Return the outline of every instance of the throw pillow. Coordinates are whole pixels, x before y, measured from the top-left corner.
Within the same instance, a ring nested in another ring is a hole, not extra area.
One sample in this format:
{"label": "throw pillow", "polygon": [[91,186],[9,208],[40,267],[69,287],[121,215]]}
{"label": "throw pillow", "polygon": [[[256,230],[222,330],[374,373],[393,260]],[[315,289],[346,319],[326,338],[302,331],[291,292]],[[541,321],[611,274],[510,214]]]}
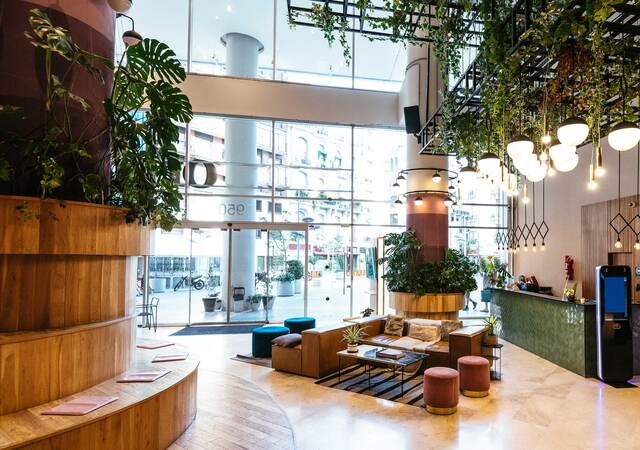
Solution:
{"label": "throw pillow", "polygon": [[462,321],[452,320],[442,320],[441,327],[442,340],[447,341],[449,340],[449,334],[454,331],[463,327]]}
{"label": "throw pillow", "polygon": [[440,327],[432,325],[418,325],[410,322],[408,336],[412,338],[418,339],[422,341],[431,342],[436,342],[440,340]]}
{"label": "throw pillow", "polygon": [[404,317],[401,316],[389,315],[386,320],[385,328],[384,330],[384,334],[399,336],[402,336],[403,332],[404,322]]}
{"label": "throw pillow", "polygon": [[294,347],[300,344],[302,339],[301,335],[296,333],[291,333],[293,334],[283,335],[278,337],[272,340],[272,345],[283,347],[290,348]]}

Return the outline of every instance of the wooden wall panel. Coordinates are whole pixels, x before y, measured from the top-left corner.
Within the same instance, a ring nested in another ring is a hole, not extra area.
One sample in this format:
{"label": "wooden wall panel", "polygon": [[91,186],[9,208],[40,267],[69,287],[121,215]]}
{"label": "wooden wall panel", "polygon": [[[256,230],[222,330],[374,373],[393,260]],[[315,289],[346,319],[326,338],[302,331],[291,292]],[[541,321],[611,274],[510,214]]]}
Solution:
{"label": "wooden wall panel", "polygon": [[81,202],[64,202],[26,197],[0,196],[0,254],[57,254],[80,255],[112,255],[129,256],[148,255],[150,251],[149,227],[142,227],[135,223],[129,224],[125,223],[126,209]]}
{"label": "wooden wall panel", "polygon": [[67,327],[110,320],[132,314],[135,307],[136,257],[113,256],[0,255],[0,332],[7,332]]}
{"label": "wooden wall panel", "polygon": [[9,413],[44,403],[81,391],[112,377],[126,370],[132,362],[135,349],[135,317],[131,316],[111,321],[59,330],[37,331],[0,334],[0,415]]}
{"label": "wooden wall panel", "polygon": [[[608,264],[609,253],[628,253],[631,257],[634,286],[640,278],[636,279],[634,268],[640,264],[640,256],[634,246],[636,235],[629,229],[624,230],[620,236],[623,247],[617,250],[614,246],[617,236],[609,223],[619,211],[630,222],[640,209],[635,204],[636,200],[635,196],[621,198],[620,207],[617,199],[581,206],[581,246],[582,260],[580,266],[582,285],[582,293],[585,298],[595,298],[595,267]],[[634,291],[634,303],[640,303],[640,294]],[[640,228],[640,221],[636,221],[635,226]]]}

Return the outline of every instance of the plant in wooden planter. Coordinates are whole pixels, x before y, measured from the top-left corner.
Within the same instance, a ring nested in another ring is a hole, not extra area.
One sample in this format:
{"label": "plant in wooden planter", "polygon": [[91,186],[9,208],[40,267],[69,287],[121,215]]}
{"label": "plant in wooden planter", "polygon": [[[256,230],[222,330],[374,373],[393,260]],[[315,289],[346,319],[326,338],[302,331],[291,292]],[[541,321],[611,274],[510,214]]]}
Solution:
{"label": "plant in wooden planter", "polygon": [[[0,117],[9,124],[0,129],[0,194],[85,201],[127,208],[126,221],[145,225],[153,222],[168,230],[178,221],[181,196],[176,181],[180,160],[175,144],[179,139],[178,122],[190,122],[193,111],[188,99],[177,86],[187,78],[185,72],[172,49],[154,39],[145,39],[135,45],[128,46],[119,64],[114,65],[111,59],[81,49],[66,29],[54,25],[46,13],[33,8],[28,19],[31,30],[24,35],[43,55],[43,76],[45,84],[42,100],[42,116],[15,105],[3,105],[0,109]],[[79,72],[88,77],[97,90],[112,86],[99,111],[73,89]],[[87,123],[87,117],[95,118]]]}
{"label": "plant in wooden planter", "polygon": [[385,255],[380,260],[385,266],[384,278],[390,291],[390,306],[407,317],[421,317],[437,319],[456,319],[459,310],[464,307],[464,293],[478,288],[474,277],[479,268],[472,259],[455,250],[448,249],[442,260],[437,262],[423,261],[419,257],[422,244],[413,231],[411,230],[401,233],[392,233],[385,236]]}

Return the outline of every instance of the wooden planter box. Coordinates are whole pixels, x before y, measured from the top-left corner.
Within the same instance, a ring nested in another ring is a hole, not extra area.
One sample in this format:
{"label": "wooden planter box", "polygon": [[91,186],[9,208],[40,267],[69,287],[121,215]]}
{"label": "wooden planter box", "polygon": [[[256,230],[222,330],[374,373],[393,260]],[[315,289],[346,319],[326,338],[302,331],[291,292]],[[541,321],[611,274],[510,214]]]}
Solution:
{"label": "wooden planter box", "polygon": [[389,306],[396,310],[396,314],[409,318],[422,318],[438,320],[457,320],[459,310],[463,309],[465,303],[464,294],[460,293],[440,294],[428,294],[418,297],[411,293],[390,292],[389,299]]}

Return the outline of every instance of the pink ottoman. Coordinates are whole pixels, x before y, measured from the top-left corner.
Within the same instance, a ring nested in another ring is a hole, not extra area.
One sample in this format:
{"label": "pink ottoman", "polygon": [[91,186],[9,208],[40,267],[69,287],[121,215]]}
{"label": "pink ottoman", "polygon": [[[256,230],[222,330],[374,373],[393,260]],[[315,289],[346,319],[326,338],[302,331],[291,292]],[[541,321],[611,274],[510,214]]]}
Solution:
{"label": "pink ottoman", "polygon": [[423,395],[426,409],[429,413],[441,415],[453,414],[457,411],[457,407],[459,396],[459,377],[458,372],[454,369],[443,367],[434,367],[426,370],[424,374]]}
{"label": "pink ottoman", "polygon": [[489,362],[486,358],[478,356],[465,356],[458,359],[458,369],[460,376],[460,388],[463,395],[469,397],[484,397],[489,394],[490,384],[490,366]]}

